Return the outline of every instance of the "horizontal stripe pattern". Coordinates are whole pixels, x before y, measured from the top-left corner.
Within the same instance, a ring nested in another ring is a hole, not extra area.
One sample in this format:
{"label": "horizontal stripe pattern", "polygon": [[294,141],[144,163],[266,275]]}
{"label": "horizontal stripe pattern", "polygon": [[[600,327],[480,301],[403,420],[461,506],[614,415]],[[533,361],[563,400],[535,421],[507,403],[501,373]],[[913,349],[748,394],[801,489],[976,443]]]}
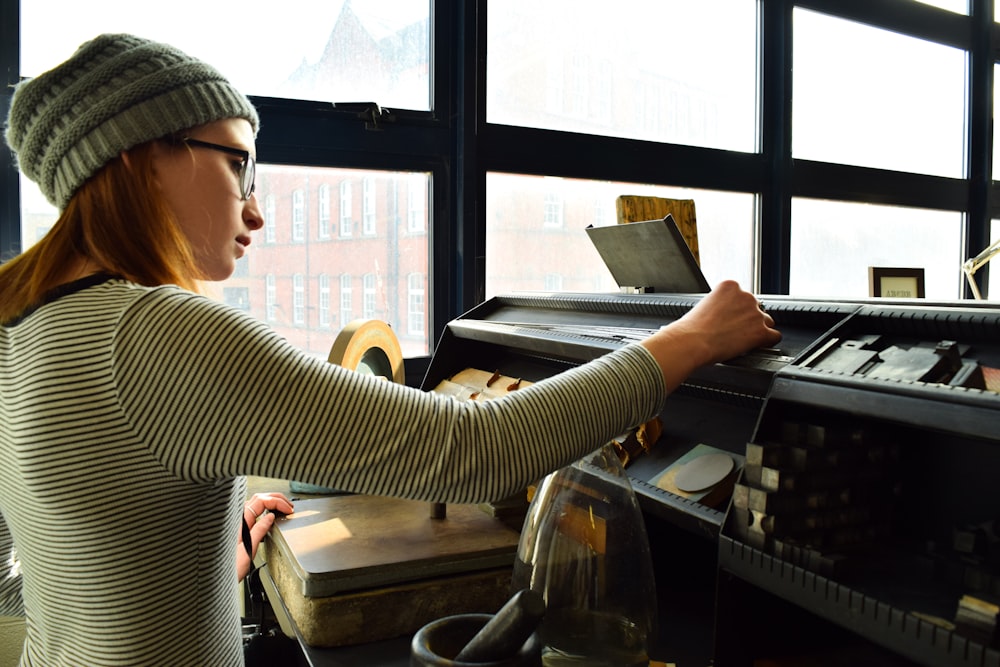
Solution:
{"label": "horizontal stripe pattern", "polygon": [[25,612],[28,618],[24,665],[241,665],[234,555],[247,474],[290,479],[357,492],[453,503],[469,503],[505,497],[657,413],[664,397],[661,372],[645,349],[633,345],[489,403],[464,402],[365,376],[306,356],[260,322],[215,301],[171,287],[143,288],[117,279],[65,295],[0,331],[0,510],[6,523],[0,520],[0,612]]}

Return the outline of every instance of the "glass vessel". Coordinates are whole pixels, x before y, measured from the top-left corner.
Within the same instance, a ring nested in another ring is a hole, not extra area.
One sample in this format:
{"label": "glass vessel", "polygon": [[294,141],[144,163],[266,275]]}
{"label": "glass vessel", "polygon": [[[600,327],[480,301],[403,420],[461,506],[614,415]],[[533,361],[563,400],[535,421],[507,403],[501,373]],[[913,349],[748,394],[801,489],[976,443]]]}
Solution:
{"label": "glass vessel", "polygon": [[543,666],[629,667],[649,664],[648,646],[656,625],[656,600],[651,557],[643,518],[629,480],[612,447],[606,447],[546,477],[538,486],[523,525],[511,582],[514,590],[530,588],[542,594],[547,609],[539,630]]}

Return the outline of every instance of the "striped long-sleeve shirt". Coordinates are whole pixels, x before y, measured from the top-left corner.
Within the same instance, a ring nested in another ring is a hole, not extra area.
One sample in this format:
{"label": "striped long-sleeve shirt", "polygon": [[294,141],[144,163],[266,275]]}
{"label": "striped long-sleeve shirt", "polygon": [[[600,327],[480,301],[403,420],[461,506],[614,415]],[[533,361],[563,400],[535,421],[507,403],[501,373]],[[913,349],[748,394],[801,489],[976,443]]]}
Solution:
{"label": "striped long-sleeve shirt", "polygon": [[466,402],[380,380],[311,358],[244,313],[175,287],[145,288],[120,279],[93,277],[71,284],[36,309],[0,329],[0,541],[8,532],[14,544],[0,545],[0,614],[23,611],[28,619],[22,666],[158,665],[241,665],[242,661],[235,565],[236,528],[241,520],[246,475],[293,479],[354,492],[458,503],[505,497],[657,413],[665,396],[661,371],[644,347],[632,345],[493,402]]}

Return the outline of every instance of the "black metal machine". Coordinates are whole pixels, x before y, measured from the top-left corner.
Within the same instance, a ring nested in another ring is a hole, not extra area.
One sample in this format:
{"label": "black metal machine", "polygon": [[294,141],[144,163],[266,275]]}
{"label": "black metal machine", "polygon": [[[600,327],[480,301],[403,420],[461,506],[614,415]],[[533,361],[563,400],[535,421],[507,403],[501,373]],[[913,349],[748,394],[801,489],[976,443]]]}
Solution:
{"label": "black metal machine", "polygon": [[[989,605],[1000,603],[1000,521],[1000,370],[1000,309],[973,302],[807,300],[767,296],[762,301],[785,336],[779,346],[698,370],[666,401],[659,440],[626,468],[647,518],[653,548],[675,552],[661,560],[675,570],[693,568],[702,574],[706,552],[712,556],[707,609],[709,653],[715,665],[741,665],[780,654],[794,638],[801,654],[821,649],[829,635],[889,664],[1000,665],[1000,654],[993,648],[996,618]],[[702,297],[695,294],[529,294],[496,296],[448,324],[423,382],[427,389],[471,366],[537,382],[644,336],[683,315]],[[700,445],[732,454],[740,471],[723,503],[706,504],[656,482],[665,472]],[[662,570],[656,574],[668,624],[679,617],[671,613],[673,574]],[[783,608],[792,625],[776,625],[774,618],[754,613],[762,604],[758,597]],[[664,628],[664,654],[679,634]],[[812,619],[809,633],[793,629],[805,616]]]}

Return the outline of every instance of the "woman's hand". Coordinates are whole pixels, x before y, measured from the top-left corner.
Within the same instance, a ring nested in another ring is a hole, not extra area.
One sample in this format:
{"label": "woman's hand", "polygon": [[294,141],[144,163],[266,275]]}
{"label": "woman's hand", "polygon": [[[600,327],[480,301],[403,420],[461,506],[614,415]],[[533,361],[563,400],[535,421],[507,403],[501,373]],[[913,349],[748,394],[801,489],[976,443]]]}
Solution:
{"label": "woman's hand", "polygon": [[237,565],[238,580],[242,581],[251,570],[252,556],[255,556],[260,543],[274,523],[275,511],[285,514],[292,513],[294,508],[290,500],[283,493],[256,493],[244,505],[243,519],[250,528],[252,554],[247,554],[242,538],[242,526],[238,534],[236,559]]}
{"label": "woman's hand", "polygon": [[668,391],[672,391],[694,370],[701,366],[730,359],[756,348],[773,346],[782,339],[771,316],[763,311],[756,297],[740,288],[735,281],[724,281],[695,305],[689,312],[648,338],[642,343],[653,355],[661,366]]}

